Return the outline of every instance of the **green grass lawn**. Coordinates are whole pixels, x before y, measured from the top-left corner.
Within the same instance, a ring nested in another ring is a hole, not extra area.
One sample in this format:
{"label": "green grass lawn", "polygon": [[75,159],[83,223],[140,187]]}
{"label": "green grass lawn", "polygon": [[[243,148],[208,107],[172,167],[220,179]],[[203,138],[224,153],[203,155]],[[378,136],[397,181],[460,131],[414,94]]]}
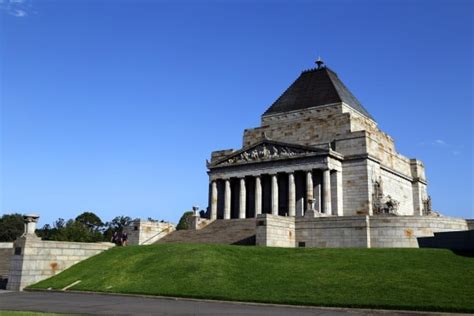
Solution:
{"label": "green grass lawn", "polygon": [[146,246],[117,247],[82,262],[51,278],[29,287],[34,289],[45,288],[60,289],[76,281],[81,280],[72,290],[143,294],[257,302],[308,305],[361,307],[417,310],[474,312],[474,257],[457,255],[448,250],[422,249],[298,249],[192,244],[162,244]]}

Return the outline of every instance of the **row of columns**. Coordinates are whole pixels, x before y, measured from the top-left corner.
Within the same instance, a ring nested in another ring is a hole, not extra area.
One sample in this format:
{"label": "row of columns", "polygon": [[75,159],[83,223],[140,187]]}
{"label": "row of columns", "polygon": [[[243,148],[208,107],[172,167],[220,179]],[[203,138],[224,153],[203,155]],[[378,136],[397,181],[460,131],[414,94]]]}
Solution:
{"label": "row of columns", "polygon": [[[322,213],[331,214],[331,198],[330,169],[323,170],[322,193],[323,203],[321,206]],[[288,173],[288,216],[296,216],[296,189],[294,173]],[[278,177],[274,173],[271,177],[271,214],[278,215],[279,204],[278,187]],[[239,207],[238,218],[246,218],[246,199],[247,195],[245,178],[240,178]],[[224,219],[231,219],[231,185],[229,179],[225,179],[224,194]],[[262,213],[262,185],[260,176],[255,176],[255,216]],[[211,182],[211,219],[217,219],[218,192],[216,179]],[[313,193],[313,178],[312,171],[306,171],[306,201],[314,200]]]}

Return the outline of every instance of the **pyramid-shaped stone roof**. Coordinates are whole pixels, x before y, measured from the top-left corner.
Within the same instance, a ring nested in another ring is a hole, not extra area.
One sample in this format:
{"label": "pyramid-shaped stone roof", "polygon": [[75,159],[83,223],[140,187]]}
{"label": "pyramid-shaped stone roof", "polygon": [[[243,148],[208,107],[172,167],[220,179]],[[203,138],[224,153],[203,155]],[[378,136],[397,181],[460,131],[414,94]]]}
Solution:
{"label": "pyramid-shaped stone roof", "polygon": [[319,68],[303,71],[299,77],[294,82],[265,112],[263,115],[268,115],[299,110],[343,102],[357,111],[371,119],[374,119],[338,77],[336,73],[326,67],[319,67]]}

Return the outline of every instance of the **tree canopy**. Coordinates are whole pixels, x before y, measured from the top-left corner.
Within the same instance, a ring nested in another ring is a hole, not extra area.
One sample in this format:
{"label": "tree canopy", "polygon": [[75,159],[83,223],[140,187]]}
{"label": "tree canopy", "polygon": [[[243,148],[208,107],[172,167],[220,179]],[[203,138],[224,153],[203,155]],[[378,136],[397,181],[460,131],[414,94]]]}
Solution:
{"label": "tree canopy", "polygon": [[7,214],[3,215],[0,219],[0,242],[11,242],[22,235],[24,231],[24,224],[23,215],[16,213],[12,214]]}
{"label": "tree canopy", "polygon": [[188,225],[189,220],[188,220],[193,214],[193,212],[191,211],[188,211],[184,212],[180,219],[178,224],[176,228],[178,230],[184,230],[189,228]]}

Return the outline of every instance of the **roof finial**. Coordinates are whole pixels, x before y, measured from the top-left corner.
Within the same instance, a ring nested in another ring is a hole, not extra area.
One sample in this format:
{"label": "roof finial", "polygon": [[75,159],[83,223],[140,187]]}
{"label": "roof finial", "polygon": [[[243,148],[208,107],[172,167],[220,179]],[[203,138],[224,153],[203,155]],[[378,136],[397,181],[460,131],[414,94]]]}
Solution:
{"label": "roof finial", "polygon": [[317,69],[321,69],[323,64],[324,64],[324,63],[319,55],[318,58],[316,62],[315,62],[317,65]]}

